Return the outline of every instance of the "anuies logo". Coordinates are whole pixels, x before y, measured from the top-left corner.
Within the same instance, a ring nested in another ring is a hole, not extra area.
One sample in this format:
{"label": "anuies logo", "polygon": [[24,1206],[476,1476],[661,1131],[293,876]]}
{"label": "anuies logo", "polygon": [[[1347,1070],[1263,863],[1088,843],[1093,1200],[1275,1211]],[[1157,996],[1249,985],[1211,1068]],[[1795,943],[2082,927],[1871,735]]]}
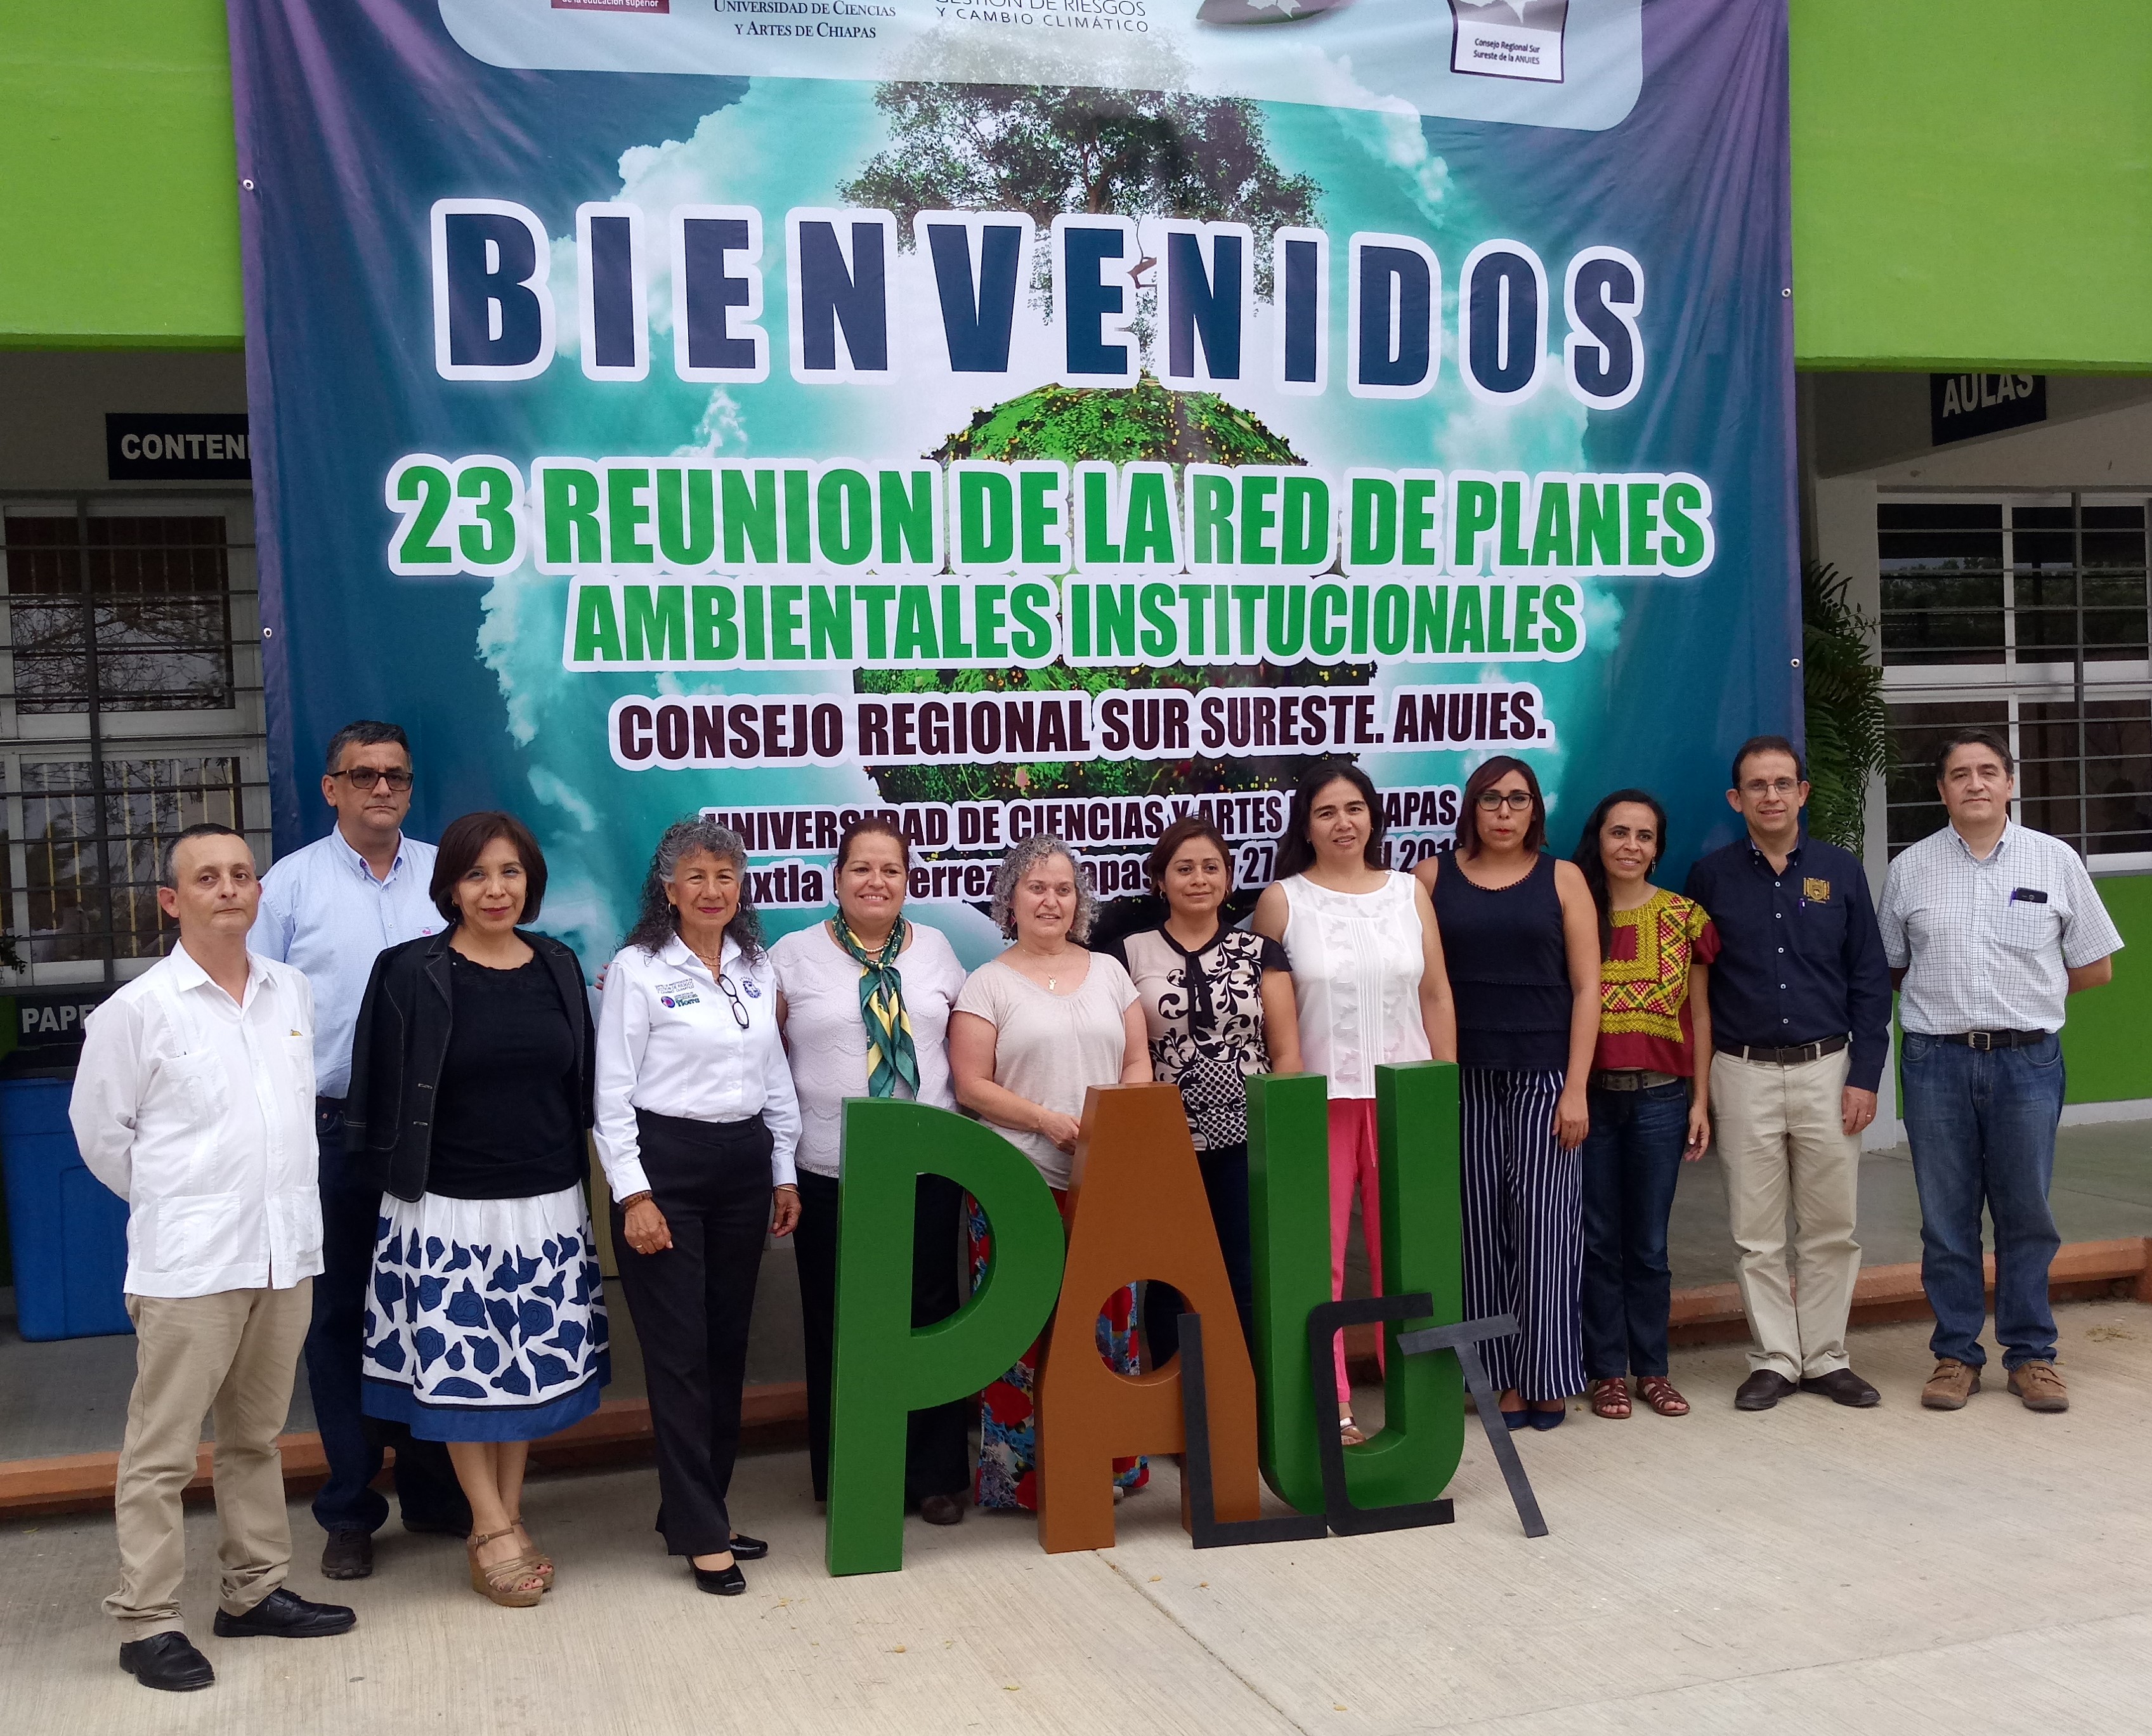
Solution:
{"label": "anuies logo", "polygon": [[1451,69],[1452,73],[1559,84],[1564,80],[1564,44],[1569,0],[1449,0],[1454,23]]}

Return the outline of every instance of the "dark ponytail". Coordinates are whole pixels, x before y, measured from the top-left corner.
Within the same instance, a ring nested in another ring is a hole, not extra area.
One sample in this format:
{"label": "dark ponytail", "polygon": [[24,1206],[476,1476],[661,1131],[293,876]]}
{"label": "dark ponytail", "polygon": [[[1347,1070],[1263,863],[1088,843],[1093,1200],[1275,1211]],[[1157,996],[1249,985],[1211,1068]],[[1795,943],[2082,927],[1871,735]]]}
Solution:
{"label": "dark ponytail", "polygon": [[1627,803],[1647,806],[1654,816],[1657,835],[1656,851],[1647,875],[1664,860],[1667,841],[1667,816],[1663,806],[1656,796],[1639,788],[1624,788],[1603,797],[1591,813],[1572,858],[1584,876],[1591,892],[1597,916],[1602,960],[1611,947],[1611,933],[1608,886],[1600,838],[1607,816],[1613,807]]}

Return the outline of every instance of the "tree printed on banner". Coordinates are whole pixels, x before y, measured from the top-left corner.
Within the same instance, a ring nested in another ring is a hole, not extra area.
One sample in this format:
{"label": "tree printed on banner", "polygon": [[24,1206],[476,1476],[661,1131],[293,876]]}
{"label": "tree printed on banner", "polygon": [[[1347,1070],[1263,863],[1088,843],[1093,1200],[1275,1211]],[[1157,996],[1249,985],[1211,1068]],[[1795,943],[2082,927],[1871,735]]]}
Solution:
{"label": "tree printed on banner", "polygon": [[[1309,176],[1286,175],[1273,158],[1256,104],[1178,90],[1119,92],[1085,87],[897,82],[881,86],[876,102],[891,127],[891,142],[839,190],[850,205],[891,211],[904,236],[921,210],[1022,211],[1043,236],[1063,212],[1246,223],[1253,236],[1253,282],[1259,296],[1272,290],[1271,242],[1281,227],[1313,226],[1319,188]],[[1043,387],[985,409],[927,455],[936,459],[1154,461],[1171,464],[1301,465],[1307,461],[1259,419],[1213,392],[1169,390],[1146,368],[1134,387]],[[1312,759],[1279,757],[870,767],[881,794],[892,801],[970,800],[1059,794],[1131,794],[1271,788],[1291,784]],[[856,690],[873,693],[1033,690],[1367,684],[1373,665],[1289,665],[860,672]],[[1138,292],[1129,332],[1149,363],[1156,322],[1156,261],[1144,257],[1130,271]],[[1048,250],[1035,240],[1031,294],[1050,313]]]}

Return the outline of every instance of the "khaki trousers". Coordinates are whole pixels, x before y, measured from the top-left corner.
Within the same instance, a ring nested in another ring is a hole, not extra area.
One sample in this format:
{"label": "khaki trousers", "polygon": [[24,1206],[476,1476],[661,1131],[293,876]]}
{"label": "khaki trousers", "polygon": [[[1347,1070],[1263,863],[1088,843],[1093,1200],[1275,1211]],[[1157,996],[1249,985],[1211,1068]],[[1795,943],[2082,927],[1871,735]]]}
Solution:
{"label": "khaki trousers", "polygon": [[1855,1236],[1859,1141],[1842,1132],[1842,1097],[1850,1056],[1842,1050],[1814,1061],[1784,1066],[1716,1054],[1710,1077],[1716,1143],[1728,1190],[1731,1231],[1738,1250],[1738,1281],[1753,1337],[1752,1369],[1771,1369],[1790,1380],[1819,1377],[1848,1366],[1845,1335],[1861,1255]]}
{"label": "khaki trousers", "polygon": [[312,1280],[287,1288],[234,1291],[182,1299],[129,1296],[125,1303],[137,1331],[137,1368],[117,1478],[115,1520],[121,1566],[120,1587],[103,1604],[130,1642],[183,1628],[178,1603],[185,1568],[181,1493],[195,1475],[205,1413],[214,1412],[214,1495],[220,1532],[221,1606],[228,1614],[245,1613],[283,1584],[292,1553],[278,1436],[287,1422],[297,1364],[310,1322]]}

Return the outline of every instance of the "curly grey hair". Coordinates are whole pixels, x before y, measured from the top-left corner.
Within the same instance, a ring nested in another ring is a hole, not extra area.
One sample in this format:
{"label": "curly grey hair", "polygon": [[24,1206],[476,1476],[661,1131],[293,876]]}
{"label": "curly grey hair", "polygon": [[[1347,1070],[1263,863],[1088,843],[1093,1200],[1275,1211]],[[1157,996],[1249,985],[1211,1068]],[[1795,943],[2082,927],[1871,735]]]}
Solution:
{"label": "curly grey hair", "polygon": [[1097,916],[1098,901],[1087,866],[1064,840],[1053,834],[1035,834],[1013,845],[1004,854],[997,868],[990,908],[990,916],[1005,938],[1014,940],[1017,932],[1012,906],[1013,893],[1030,871],[1040,862],[1058,855],[1065,858],[1071,863],[1077,891],[1077,910],[1069,931],[1070,938],[1080,944],[1086,941]]}
{"label": "curly grey hair", "polygon": [[745,845],[738,834],[705,816],[691,816],[673,823],[661,837],[646,879],[638,920],[624,942],[654,954],[678,932],[678,915],[664,890],[673,881],[679,862],[688,855],[702,851],[736,865],[741,872],[740,901],[737,912],[726,930],[750,962],[760,957],[764,950],[759,916],[751,902]]}

